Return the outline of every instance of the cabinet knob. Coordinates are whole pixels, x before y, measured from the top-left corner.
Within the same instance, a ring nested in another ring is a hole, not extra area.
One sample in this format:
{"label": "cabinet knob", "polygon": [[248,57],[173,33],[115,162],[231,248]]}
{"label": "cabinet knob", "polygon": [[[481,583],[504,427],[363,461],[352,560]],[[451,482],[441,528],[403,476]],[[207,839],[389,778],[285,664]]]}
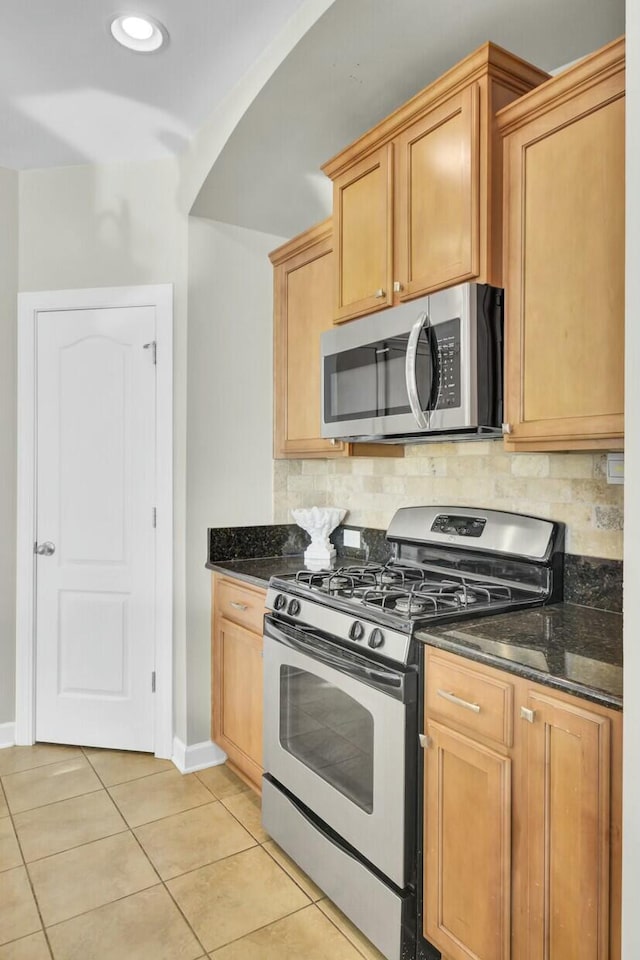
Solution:
{"label": "cabinet knob", "polygon": [[386,295],[386,293],[384,289],[380,288],[381,289],[376,290],[374,296],[378,299],[384,298]]}
{"label": "cabinet knob", "polygon": [[535,710],[530,709],[525,707],[521,707],[520,712],[521,718],[526,720],[530,723],[534,723],[535,719]]}
{"label": "cabinet knob", "polygon": [[501,427],[503,435],[506,435],[511,434],[512,430],[511,424],[509,423],[502,423]]}
{"label": "cabinet knob", "polygon": [[431,746],[432,740],[426,735],[421,733],[418,736],[420,745],[423,749],[427,749]]}
{"label": "cabinet knob", "polygon": [[396,294],[397,293],[401,292],[404,288],[402,283],[398,281],[395,281],[393,285],[393,290]]}

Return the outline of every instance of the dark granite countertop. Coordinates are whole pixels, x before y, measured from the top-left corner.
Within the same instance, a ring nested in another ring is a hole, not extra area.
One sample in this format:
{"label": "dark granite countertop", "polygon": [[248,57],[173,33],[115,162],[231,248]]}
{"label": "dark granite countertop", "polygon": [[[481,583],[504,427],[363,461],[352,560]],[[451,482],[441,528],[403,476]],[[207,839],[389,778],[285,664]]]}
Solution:
{"label": "dark granite countertop", "polygon": [[207,562],[206,567],[214,572],[225,574],[232,576],[263,588],[266,588],[271,576],[295,573],[304,567],[303,555],[299,555],[227,560],[223,561]]}
{"label": "dark granite countertop", "polygon": [[622,618],[620,614],[568,603],[561,603],[432,627],[419,631],[416,635],[422,642],[508,671],[517,675],[615,709],[622,709],[623,680],[622,639]]}

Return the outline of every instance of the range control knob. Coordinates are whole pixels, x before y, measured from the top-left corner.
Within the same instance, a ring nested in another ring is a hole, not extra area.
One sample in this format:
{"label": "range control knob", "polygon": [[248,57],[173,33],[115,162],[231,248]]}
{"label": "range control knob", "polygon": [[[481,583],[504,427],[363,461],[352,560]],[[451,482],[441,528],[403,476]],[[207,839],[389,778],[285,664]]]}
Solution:
{"label": "range control knob", "polygon": [[283,594],[277,594],[274,600],[274,610],[282,610],[286,605],[286,596]]}
{"label": "range control knob", "polygon": [[354,621],[349,630],[349,634],[348,635],[351,640],[358,641],[362,639],[365,633],[365,629],[362,623],[358,621]]}
{"label": "range control knob", "polygon": [[296,616],[300,613],[301,607],[300,601],[294,598],[290,602],[288,608],[288,614],[292,616]]}
{"label": "range control knob", "polygon": [[382,631],[378,628],[374,628],[371,633],[368,640],[368,645],[373,648],[378,648],[384,644],[384,635]]}

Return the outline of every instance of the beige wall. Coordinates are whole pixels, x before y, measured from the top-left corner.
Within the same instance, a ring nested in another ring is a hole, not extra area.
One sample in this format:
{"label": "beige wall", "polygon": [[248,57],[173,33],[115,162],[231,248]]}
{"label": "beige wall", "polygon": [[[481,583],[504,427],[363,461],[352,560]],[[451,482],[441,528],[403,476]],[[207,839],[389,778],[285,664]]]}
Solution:
{"label": "beige wall", "polygon": [[291,522],[290,509],[297,506],[333,505],[348,509],[347,524],[386,529],[395,510],[401,506],[425,504],[464,505],[508,510],[551,518],[567,524],[566,550],[571,553],[617,559],[622,559],[623,486],[607,485],[604,475],[607,457],[601,455],[579,454],[505,454],[501,440],[458,443],[428,444],[407,447],[405,459],[368,459],[278,461],[274,462],[274,518],[276,522]]}
{"label": "beige wall", "polygon": [[210,575],[204,566],[207,551],[206,534],[208,527],[271,523],[272,512],[272,270],[267,253],[284,242],[282,238],[211,221],[190,218],[189,230],[188,441],[187,474],[187,624],[189,673],[187,679],[188,743],[197,743],[210,738]]}
{"label": "beige wall", "polygon": [[18,176],[15,172],[0,168],[0,724],[14,721],[15,655],[16,482],[16,299],[18,275]]}

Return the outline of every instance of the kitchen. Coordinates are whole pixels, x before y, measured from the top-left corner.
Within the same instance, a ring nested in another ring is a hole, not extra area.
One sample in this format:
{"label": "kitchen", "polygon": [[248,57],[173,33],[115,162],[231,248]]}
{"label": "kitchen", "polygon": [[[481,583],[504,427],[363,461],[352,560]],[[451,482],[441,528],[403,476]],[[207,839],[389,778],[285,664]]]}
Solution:
{"label": "kitchen", "polygon": [[[269,307],[271,300],[271,278],[265,256],[278,245],[279,236],[261,237],[230,227],[198,220],[188,223],[172,200],[185,186],[170,160],[148,169],[141,165],[125,173],[107,168],[25,174],[21,184],[22,215],[30,238],[29,249],[22,252],[21,289],[34,289],[120,283],[137,283],[176,277],[177,317],[184,317],[189,283],[189,379],[179,388],[176,403],[178,445],[189,446],[192,467],[186,477],[179,473],[176,511],[177,550],[188,555],[189,661],[181,638],[183,612],[178,611],[176,635],[180,668],[187,676],[177,707],[177,733],[187,743],[197,743],[208,738],[208,681],[201,668],[208,662],[208,584],[202,579],[202,532],[207,526],[265,521],[271,510],[270,495],[248,480],[243,488],[231,468],[215,475],[221,450],[227,464],[242,461],[251,445],[260,477],[271,473],[270,427],[264,403],[264,430],[251,430],[251,443],[234,454],[236,425],[215,415],[224,402],[247,420],[255,415],[255,408],[239,397],[227,360],[214,372],[207,357],[215,353],[228,358],[237,347],[233,329],[214,329],[210,323],[209,297],[215,293],[222,310],[230,314],[247,270],[257,279],[243,310],[244,316],[259,303],[265,325],[255,332],[254,351],[246,360],[255,389],[269,396],[269,372],[263,358],[270,353]],[[406,459],[407,476],[383,476],[376,465],[364,463],[340,481],[323,478],[321,465],[303,463],[298,473],[289,463],[286,484],[277,475],[275,482],[284,508],[284,485],[293,496],[310,487],[322,495],[325,485],[343,483],[342,489],[331,488],[330,502],[339,501],[338,493],[352,489],[351,504],[362,492],[367,498],[368,510],[352,514],[353,524],[386,527],[390,510],[380,503],[385,489],[407,483],[409,493],[423,489],[415,478],[425,471],[442,468],[425,462],[428,458],[424,450]],[[488,455],[479,443],[477,453],[451,455],[456,478],[490,468],[471,466]],[[125,226],[115,198],[128,196],[131,235],[126,246],[119,246]],[[216,503],[238,504],[240,494],[251,504],[252,514],[216,512]],[[600,529],[604,543],[593,544],[593,554],[603,556],[617,533]],[[185,518],[179,492],[188,483],[188,550],[184,543]],[[66,233],[63,244],[57,224],[74,221],[78,229]],[[531,471],[547,470],[544,459],[527,465]],[[527,501],[527,483],[517,485],[521,502]],[[209,416],[188,417],[187,410],[209,410]],[[213,276],[209,265],[213,254],[221,271]],[[178,354],[185,360],[187,344],[181,341]],[[556,477],[545,477],[551,494]],[[188,272],[185,268],[185,246],[189,246]],[[211,443],[212,421],[215,425],[216,444]],[[273,518],[284,522],[283,512]],[[577,541],[575,552],[583,552]]]}

